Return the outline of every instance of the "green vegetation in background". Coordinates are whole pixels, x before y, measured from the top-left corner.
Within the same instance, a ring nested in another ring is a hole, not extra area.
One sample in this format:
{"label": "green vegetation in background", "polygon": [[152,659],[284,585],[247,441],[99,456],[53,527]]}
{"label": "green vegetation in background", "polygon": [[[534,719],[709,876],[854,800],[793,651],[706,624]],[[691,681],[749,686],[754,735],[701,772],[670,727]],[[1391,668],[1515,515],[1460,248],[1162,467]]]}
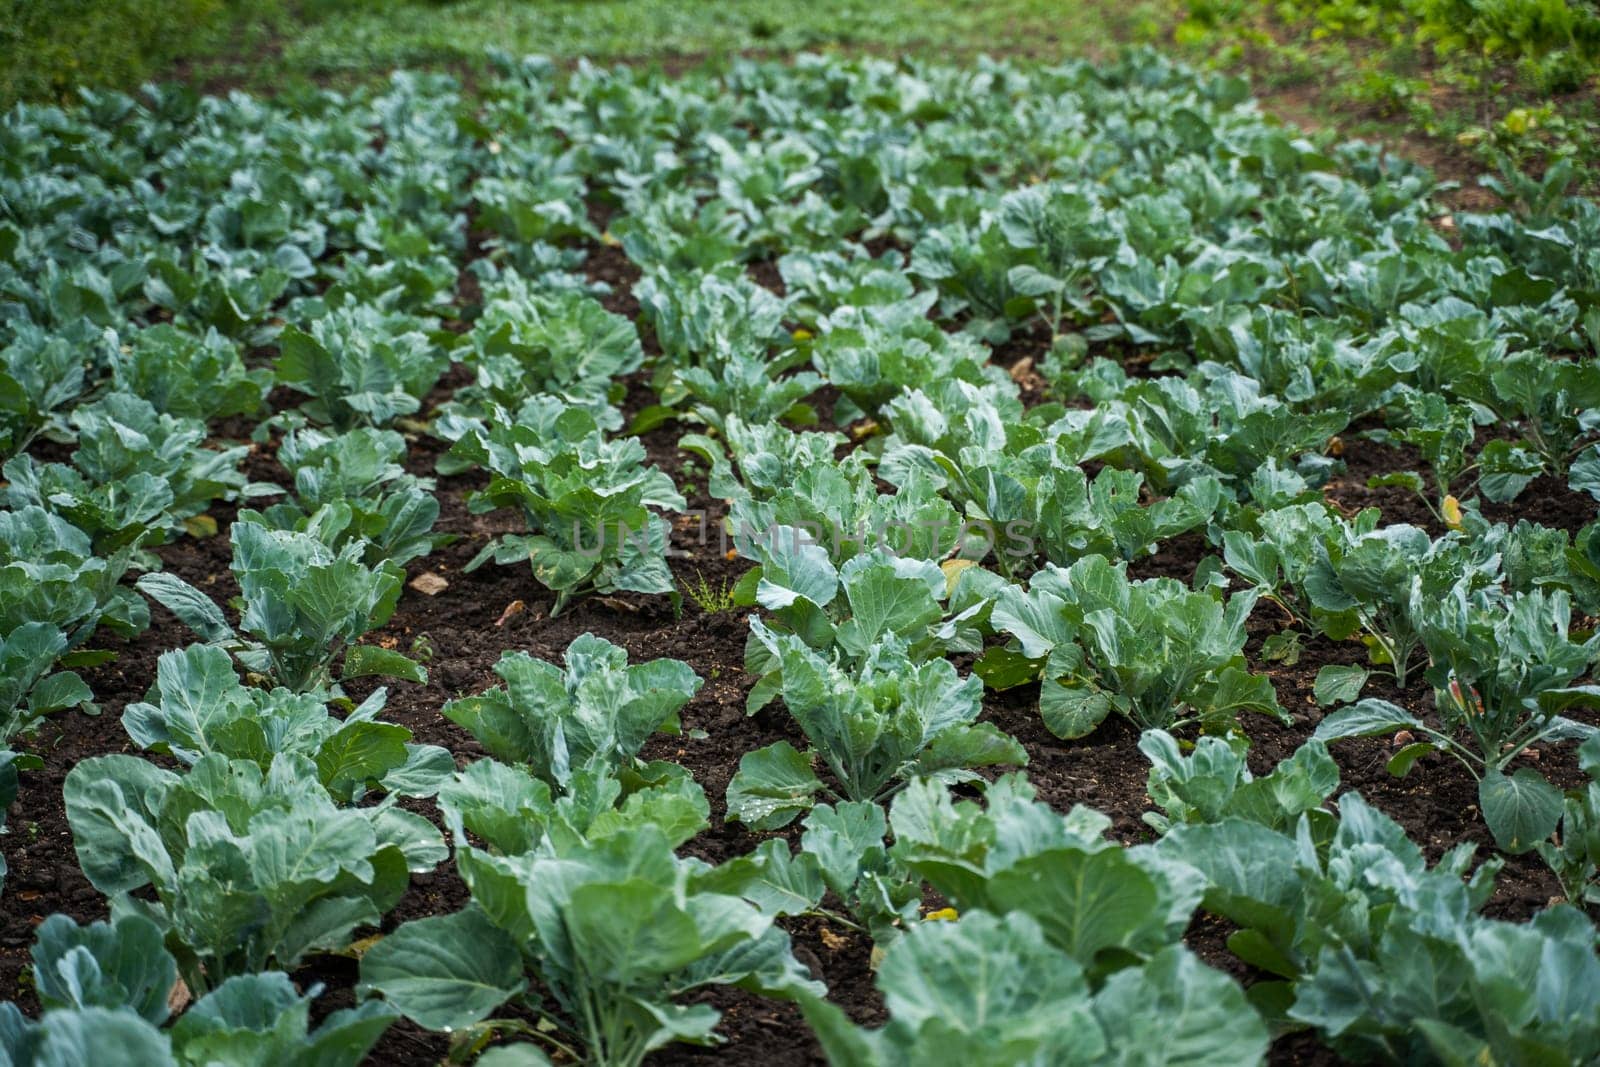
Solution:
{"label": "green vegetation in background", "polygon": [[1079,54],[1132,37],[1154,38],[1165,0],[1138,0],[1130,5],[1092,4],[1070,10],[1050,0],[994,0],[981,4],[931,0],[820,0],[783,6],[766,0],[727,0],[718,4],[663,0],[384,0],[241,4],[233,0],[68,0],[69,8],[39,0],[20,0],[9,25],[0,28],[0,108],[18,99],[62,98],[75,84],[128,88],[166,72],[181,58],[199,84],[263,89],[313,83],[353,86],[398,67],[449,67],[479,73],[487,49],[597,59],[715,56],[746,52],[780,53],[825,48],[970,56],[983,51],[1052,57]]}
{"label": "green vegetation in background", "polygon": [[766,0],[730,0],[715,4],[660,0],[272,0],[246,5],[234,0],[13,0],[12,15],[0,28],[0,108],[20,99],[68,99],[76,85],[128,88],[177,70],[204,89],[278,90],[315,84],[344,88],[377,81],[395,67],[448,68],[467,75],[481,74],[489,48],[565,58],[691,60],[739,53],[838,50],[968,57],[984,52],[1052,58],[1093,54],[1121,43],[1174,43],[1191,58],[1250,73],[1269,105],[1348,134],[1394,138],[1426,137],[1450,155],[1493,166],[1502,157],[1533,171],[1566,156],[1591,176],[1600,160],[1600,108],[1591,89],[1600,66],[1600,7],[1592,0],[1139,0],[1126,4],[1094,0],[1068,7],[1048,0],[995,0],[980,4],[940,0],[823,0],[782,6]]}
{"label": "green vegetation in background", "polygon": [[832,46],[890,49],[1050,50],[1052,46],[1104,37],[1110,27],[1063,17],[1060,5],[1038,0],[1001,0],[983,5],[916,0],[817,0],[804,4],[781,5],[762,0],[731,0],[714,4],[661,0],[610,0],[507,3],[503,0],[461,0],[452,4],[380,0],[331,13],[317,32],[305,32],[285,43],[284,62],[296,71],[329,74],[391,66],[445,63],[478,64],[485,49],[601,58],[721,54],[751,50],[784,52]]}
{"label": "green vegetation in background", "polygon": [[246,5],[220,0],[11,0],[6,18],[0,19],[0,109],[20,99],[63,99],[80,86],[126,88],[167,71],[171,63],[191,54],[208,54],[257,37],[249,31],[275,23],[283,14],[277,0],[264,0]]}
{"label": "green vegetation in background", "polygon": [[1541,166],[1565,157],[1589,169],[1600,163],[1600,116],[1592,90],[1600,70],[1600,5],[1591,0],[1319,0],[1182,0],[1187,15],[1174,32],[1175,41],[1226,66],[1246,66],[1266,88],[1315,87],[1315,102],[1347,126],[1353,113],[1370,133],[1405,128],[1471,151],[1487,162],[1506,157],[1519,166]]}

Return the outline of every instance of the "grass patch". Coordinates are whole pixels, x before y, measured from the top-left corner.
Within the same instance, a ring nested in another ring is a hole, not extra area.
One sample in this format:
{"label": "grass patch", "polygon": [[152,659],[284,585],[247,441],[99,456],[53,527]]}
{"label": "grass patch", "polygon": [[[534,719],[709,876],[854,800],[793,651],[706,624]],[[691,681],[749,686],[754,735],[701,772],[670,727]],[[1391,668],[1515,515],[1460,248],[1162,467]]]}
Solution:
{"label": "grass patch", "polygon": [[486,71],[489,50],[601,61],[658,59],[675,63],[750,53],[783,54],[806,50],[840,50],[970,57],[984,52],[1052,58],[1084,54],[1132,38],[1153,39],[1167,0],[1136,0],[1132,5],[1095,4],[1069,12],[1050,0],[996,0],[980,5],[941,0],[818,0],[802,5],[775,5],[765,0],[726,0],[715,5],[682,0],[398,0],[271,0],[249,5],[232,0],[67,0],[67,6],[24,0],[13,23],[0,30],[0,107],[21,99],[67,99],[78,85],[132,88],[144,80],[177,72],[203,87],[272,90],[318,85],[346,88],[373,82],[396,68],[448,68],[470,76]]}
{"label": "grass patch", "polygon": [[7,18],[0,21],[0,110],[20,100],[71,101],[79,87],[130,89],[147,80],[169,76],[176,64],[229,51],[261,53],[271,35],[289,25],[295,16],[280,0],[12,0]]}
{"label": "grass patch", "polygon": [[717,614],[734,610],[736,606],[733,584],[725,580],[717,583],[710,582],[702,573],[697,571],[694,581],[683,581],[683,594],[705,614]]}
{"label": "grass patch", "polygon": [[1432,141],[1434,149],[1472,160],[1476,167],[1498,169],[1508,165],[1540,172],[1568,158],[1592,189],[1600,162],[1600,5],[1591,0],[1316,0],[1173,0],[1180,17],[1172,36],[1181,49],[1226,68],[1248,71],[1263,89],[1302,94],[1311,109],[1350,132],[1381,137],[1400,135]]}

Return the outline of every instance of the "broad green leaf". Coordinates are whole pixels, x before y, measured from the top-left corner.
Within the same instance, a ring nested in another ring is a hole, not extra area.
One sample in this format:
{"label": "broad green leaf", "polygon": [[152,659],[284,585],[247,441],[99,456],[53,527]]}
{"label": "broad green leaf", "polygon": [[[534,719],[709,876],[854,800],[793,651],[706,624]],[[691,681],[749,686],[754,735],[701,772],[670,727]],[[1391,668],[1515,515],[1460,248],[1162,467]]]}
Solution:
{"label": "broad green leaf", "polygon": [[1052,679],[1046,679],[1040,686],[1040,712],[1048,729],[1058,737],[1069,740],[1088,736],[1110,713],[1114,707],[1110,694],[1082,682]]}
{"label": "broad green leaf", "polygon": [[310,997],[299,994],[288,977],[280,972],[234,976],[190,1007],[173,1026],[173,1043],[181,1059],[188,1063],[247,1063],[290,1062],[316,1064],[320,1067],[356,1067],[397,1015],[392,1006],[373,1000],[358,1007],[333,1013],[310,1034]]}
{"label": "broad green leaf", "polygon": [[162,943],[162,931],[148,919],[134,914],[123,915],[110,924],[100,922],[80,927],[64,914],[52,914],[39,926],[32,956],[40,1003],[45,1009],[99,1007],[109,1009],[129,1009],[153,1025],[162,1025],[169,1016],[168,997],[177,978],[176,964]]}
{"label": "broad green leaf", "polygon": [[355,678],[375,676],[390,677],[422,684],[427,682],[427,673],[423,666],[400,653],[373,645],[355,645],[348,649],[345,656],[342,674],[342,678]]}
{"label": "broad green leaf", "polygon": [[609,884],[587,884],[575,888],[565,906],[565,919],[572,952],[597,983],[626,989],[646,975],[676,972],[703,953],[700,931],[693,917],[677,905],[669,888],[638,880]]}
{"label": "broad green leaf", "polygon": [[1150,929],[1158,901],[1157,888],[1150,875],[1117,849],[1088,852],[1077,849],[1054,849],[1024,858],[991,876],[984,894],[989,908],[1024,911],[1038,921],[1051,942],[1088,967],[1103,948],[1137,946]]}
{"label": "broad green leaf", "polygon": [[1403,729],[1414,730],[1422,727],[1420,720],[1390,702],[1374,698],[1370,698],[1335,712],[1324,718],[1313,735],[1317,739],[1323,741],[1390,734]]}
{"label": "broad green leaf", "polygon": [[234,640],[234,632],[215,603],[193,586],[174,576],[163,572],[143,575],[136,584],[137,588],[165,607],[206,641],[216,643]]}
{"label": "broad green leaf", "polygon": [[990,688],[1003,691],[1036,680],[1045,660],[1041,658],[1031,658],[1017,651],[1007,649],[999,645],[987,648],[973,666],[973,671]]}
{"label": "broad green leaf", "polygon": [[1356,701],[1369,675],[1369,670],[1358,665],[1328,664],[1319,669],[1314,684],[1314,694],[1318,704],[1325,707],[1336,704],[1348,704]]}
{"label": "broad green leaf", "polygon": [[108,894],[132,890],[148,884],[154,879],[170,884],[176,874],[155,827],[167,794],[179,781],[177,776],[135,756],[115,755],[82,760],[69,772],[63,790],[67,816],[81,868],[95,887]]}
{"label": "broad green leaf", "polygon": [[1411,769],[1418,758],[1437,749],[1435,744],[1428,742],[1414,742],[1403,747],[1391,757],[1386,765],[1387,772],[1396,777],[1404,777]]}
{"label": "broad green leaf", "polygon": [[819,866],[814,856],[805,853],[795,856],[785,841],[775,839],[765,841],[753,852],[726,862],[695,883],[711,891],[741,897],[756,905],[763,913],[774,917],[801,914],[814,909],[820,901],[826,888]]}
{"label": "broad green leaf", "polygon": [[476,1067],[551,1067],[552,1062],[541,1048],[528,1043],[493,1046],[487,1050],[474,1061]]}
{"label": "broad green leaf", "polygon": [[7,1047],[11,1045],[10,1035],[17,1032],[31,1056],[20,1061],[36,1067],[81,1067],[86,1064],[109,1067],[176,1067],[167,1036],[134,1013],[95,1007],[49,1013],[40,1024],[29,1024],[9,1002],[0,1020],[0,1034],[5,1035]]}
{"label": "broad green leaf", "polygon": [[408,1018],[427,1029],[455,1031],[488,1018],[494,1010],[526,988],[521,954],[517,944],[475,907],[459,912],[407,922],[375,944],[362,957],[360,969],[361,989],[379,992]]}
{"label": "broad green leaf", "polygon": [[786,825],[803,812],[811,808],[814,795],[823,788],[808,760],[786,740],[743,755],[728,788],[727,797],[728,820],[742,822],[753,830],[770,830]]}
{"label": "broad green leaf", "polygon": [[1092,1047],[1098,1036],[1087,1018],[1089,985],[1082,966],[1070,956],[1051,950],[1038,925],[1027,915],[997,916],[975,910],[953,923],[931,922],[918,924],[889,949],[877,978],[896,1025],[915,1030],[932,1021],[951,1022],[970,1032],[990,1032],[1009,1041],[1025,1036],[1048,1046],[1060,1031],[1073,1032]]}
{"label": "broad green leaf", "polygon": [[819,805],[806,815],[801,843],[805,852],[816,857],[823,877],[831,889],[842,898],[846,897],[860,874],[864,858],[871,853],[883,853],[887,822],[883,808],[874,802],[846,802],[835,805]]}
{"label": "broad green leaf", "polygon": [[1221,972],[1207,967],[1183,946],[1172,946],[1155,955],[1143,967],[1131,967],[1113,974],[1095,998],[1095,1015],[1104,1028],[1107,1044],[1112,1049],[1158,1049],[1163,1063],[1215,1067],[1260,1062],[1266,1055],[1271,1036],[1237,984]]}
{"label": "broad green leaf", "polygon": [[369,780],[382,779],[387,772],[406,763],[409,756],[406,742],[411,735],[409,731],[394,724],[366,721],[346,724],[327,738],[316,750],[314,757],[320,781],[336,796],[349,797],[353,788],[362,786]]}
{"label": "broad green leaf", "polygon": [[1479,799],[1485,821],[1500,848],[1508,853],[1519,854],[1531,850],[1553,833],[1561,817],[1562,794],[1533,768],[1522,768],[1510,777],[1499,771],[1489,771],[1479,783]]}

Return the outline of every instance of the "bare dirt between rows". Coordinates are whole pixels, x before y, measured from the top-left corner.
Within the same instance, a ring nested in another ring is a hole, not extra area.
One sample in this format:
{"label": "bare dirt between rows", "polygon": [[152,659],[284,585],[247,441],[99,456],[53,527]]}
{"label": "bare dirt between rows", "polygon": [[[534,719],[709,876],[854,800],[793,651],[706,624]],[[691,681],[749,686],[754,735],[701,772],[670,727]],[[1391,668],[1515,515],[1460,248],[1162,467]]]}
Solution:
{"label": "bare dirt between rows", "polygon": [[[415,740],[447,746],[463,765],[484,755],[474,739],[438,713],[444,701],[496,684],[492,670],[503,650],[521,650],[555,661],[578,634],[593,632],[626,648],[634,661],[669,656],[687,661],[706,683],[682,713],[683,735],[653,739],[644,756],[676,760],[692,771],[711,801],[713,825],[685,849],[713,863],[747,852],[767,837],[724,822],[723,794],[742,754],[776,741],[801,739],[778,702],[750,718],[743,705],[752,681],[741,668],[747,623],[744,610],[708,612],[688,596],[677,614],[667,598],[630,595],[578,602],[559,618],[549,618],[552,598],[523,566],[462,569],[489,537],[507,528],[505,515],[471,515],[464,499],[482,480],[481,474],[439,479],[440,529],[459,539],[410,567],[410,576],[429,570],[449,583],[437,597],[407,589],[390,623],[367,639],[407,650],[421,640],[431,651],[427,685],[392,684],[385,716],[415,732]],[[162,608],[152,606],[152,630],[133,641],[103,640],[117,660],[84,673],[102,706],[101,715],[63,714],[46,722],[32,746],[46,766],[26,775],[1,845],[10,868],[0,929],[0,995],[36,1011],[28,954],[38,922],[58,910],[84,922],[106,917],[106,904],[79,870],[62,804],[62,782],[73,765],[90,756],[133,750],[118,720],[126,703],[142,699],[153,680],[158,655],[191,642],[193,636]],[[1039,797],[1062,811],[1086,803],[1111,815],[1115,837],[1129,844],[1151,838],[1139,816],[1150,807],[1136,729],[1114,718],[1086,739],[1064,742],[1046,731],[1036,711],[1036,687],[987,694],[985,717],[1023,742]],[[1384,740],[1343,743],[1334,749],[1346,790],[1355,789],[1401,823],[1432,859],[1463,840],[1489,850],[1471,778],[1455,764],[1432,756],[1401,781],[1387,775]],[[821,1052],[795,1007],[728,988],[703,995],[723,1012],[718,1048],[671,1046],[653,1055],[651,1063],[822,1064]],[[1271,677],[1293,724],[1250,717],[1251,766],[1264,773],[1309,737],[1320,718],[1311,687],[1321,665],[1363,661],[1363,646],[1311,638],[1294,666],[1262,661],[1261,644],[1282,625],[1268,604],[1251,618],[1250,665]],[[715,531],[724,506],[704,496],[704,473],[674,443],[684,428],[668,424],[643,436],[651,460],[693,489],[689,503],[711,517],[705,538],[696,520],[676,525],[672,566],[680,586],[730,587],[750,565],[728,557]],[[798,955],[856,1021],[873,1025],[885,1017],[869,968],[871,945],[861,936],[810,919],[787,922]],[[1421,468],[1416,456],[1355,437],[1342,442],[1347,471],[1328,484],[1327,497],[1342,508],[1381,507],[1386,521],[1412,521],[1439,532],[1426,506],[1399,490],[1368,490],[1365,481],[1374,472]],[[170,544],[158,550],[166,569],[225,602],[238,593],[229,569],[232,506],[218,505],[219,536]],[[1487,913],[1499,918],[1524,920],[1557,896],[1558,886],[1536,857],[1510,857]],[[466,903],[469,894],[448,861],[431,874],[414,876],[410,891],[381,927],[385,933],[407,919],[454,911]],[[1499,518],[1524,517],[1572,530],[1595,516],[1593,502],[1552,481],[1540,481]],[[368,1060],[386,1067],[438,1064],[449,1050],[446,1039],[402,1021],[390,1029]],[[353,1003],[358,970],[355,960],[331,955],[309,961],[295,976],[303,985],[324,984],[318,1015]],[[595,242],[587,260],[588,275],[613,287],[605,305],[631,319],[639,308],[629,289],[639,273],[616,248]],[[1136,575],[1191,577],[1207,546],[1194,535],[1176,539],[1133,568]],[[1260,978],[1226,953],[1227,924],[1200,915],[1187,940],[1203,958],[1248,983]],[[1273,1045],[1273,1063],[1333,1063],[1338,1058],[1306,1035],[1290,1035]],[[1399,693],[1375,676],[1367,692],[1423,713],[1431,712],[1432,697],[1420,681]],[[1564,788],[1580,780],[1570,751],[1545,750],[1539,766]],[[421,434],[410,439],[409,469],[430,477],[442,443]],[[1013,368],[1041,351],[1040,339],[1025,334],[994,353],[995,362]],[[251,477],[284,482],[269,446],[257,446],[250,460]],[[642,375],[629,380],[626,417],[653,399]],[[458,368],[429,399],[431,408],[466,380]],[[1043,397],[1023,369],[1018,375],[1030,403]],[[781,284],[768,264],[750,272],[764,284]],[[463,271],[462,308],[476,302]],[[357,700],[370,692],[370,682],[348,687]]]}

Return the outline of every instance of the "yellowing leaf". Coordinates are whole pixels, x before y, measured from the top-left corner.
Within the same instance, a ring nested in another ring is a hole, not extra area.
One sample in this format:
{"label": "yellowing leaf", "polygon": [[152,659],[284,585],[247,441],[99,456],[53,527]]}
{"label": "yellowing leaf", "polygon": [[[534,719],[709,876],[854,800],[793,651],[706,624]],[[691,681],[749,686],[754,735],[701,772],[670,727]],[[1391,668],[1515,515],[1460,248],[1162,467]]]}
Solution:
{"label": "yellowing leaf", "polygon": [[360,959],[375,945],[382,941],[385,935],[381,934],[374,934],[357,940],[350,943],[340,954],[351,958]]}
{"label": "yellowing leaf", "polygon": [[217,520],[208,514],[199,514],[183,520],[185,531],[191,536],[197,538],[205,538],[216,536],[219,531]]}
{"label": "yellowing leaf", "polygon": [[946,578],[946,595],[952,594],[962,572],[969,568],[977,565],[975,561],[959,559],[950,559],[941,563],[940,568]]}
{"label": "yellowing leaf", "polygon": [[1444,521],[1450,529],[1458,531],[1462,529],[1463,513],[1458,499],[1452,495],[1448,495],[1443,499],[1441,508]]}
{"label": "yellowing leaf", "polygon": [[850,432],[852,437],[859,440],[881,433],[881,426],[874,420],[868,419],[850,427]]}

